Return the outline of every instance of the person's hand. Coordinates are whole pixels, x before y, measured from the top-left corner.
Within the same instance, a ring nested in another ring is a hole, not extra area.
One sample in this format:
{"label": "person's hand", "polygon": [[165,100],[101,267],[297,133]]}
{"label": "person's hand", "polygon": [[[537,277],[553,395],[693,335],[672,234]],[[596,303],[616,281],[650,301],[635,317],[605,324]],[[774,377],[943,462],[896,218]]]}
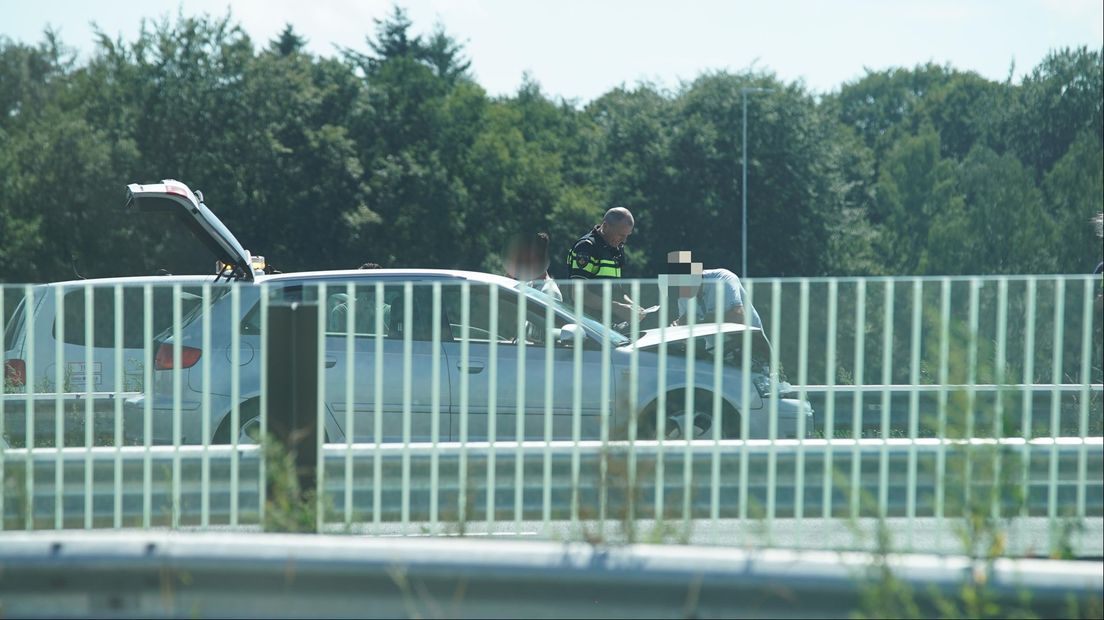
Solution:
{"label": "person's hand", "polygon": [[643,308],[633,304],[614,301],[612,302],[617,310],[617,314],[626,321],[631,321],[634,311],[636,314],[638,323],[643,321],[646,315]]}

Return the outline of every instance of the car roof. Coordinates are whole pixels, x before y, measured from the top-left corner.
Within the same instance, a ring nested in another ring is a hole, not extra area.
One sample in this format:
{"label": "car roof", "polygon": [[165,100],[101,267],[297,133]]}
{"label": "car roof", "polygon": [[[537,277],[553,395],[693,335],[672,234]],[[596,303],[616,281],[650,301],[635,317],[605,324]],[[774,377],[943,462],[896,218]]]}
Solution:
{"label": "car roof", "polygon": [[255,282],[281,282],[301,280],[348,279],[403,278],[413,280],[464,280],[513,288],[518,285],[518,281],[507,277],[489,273],[460,270],[436,269],[353,269],[349,270],[330,270],[286,273],[258,276]]}
{"label": "car roof", "polygon": [[212,274],[200,275],[195,275],[135,276],[111,277],[73,280],[48,283],[40,286],[66,286],[89,285],[128,284],[172,284],[176,283],[189,284],[208,282],[213,282],[216,276]]}

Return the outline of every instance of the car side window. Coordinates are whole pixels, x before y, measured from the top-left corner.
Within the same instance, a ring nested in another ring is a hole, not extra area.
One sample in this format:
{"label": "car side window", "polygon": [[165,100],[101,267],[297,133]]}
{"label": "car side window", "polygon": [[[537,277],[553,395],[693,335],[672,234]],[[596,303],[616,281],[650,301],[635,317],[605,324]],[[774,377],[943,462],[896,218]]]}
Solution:
{"label": "car side window", "polygon": [[353,332],[354,336],[372,337],[376,336],[377,310],[381,316],[382,337],[390,337],[392,325],[392,308],[397,304],[401,305],[404,293],[401,286],[384,286],[377,306],[377,288],[375,284],[359,284],[355,286],[351,299],[347,287],[334,287],[327,290],[327,301],[325,310],[327,314],[327,335],[347,335],[349,314],[352,313],[353,323]]}
{"label": "car side window", "polygon": [[[273,287],[269,289],[269,304],[284,302],[302,301],[304,297],[303,285],[298,284],[288,286]],[[262,333],[261,324],[261,304],[259,300],[246,314],[240,323],[241,334],[258,335]]]}
{"label": "car side window", "polygon": [[[468,336],[469,342],[489,342],[492,338],[500,344],[517,344],[520,335],[528,345],[543,345],[545,341],[545,307],[531,300],[527,301],[524,323],[519,332],[518,317],[518,297],[515,292],[502,288],[498,289],[496,304],[492,306],[490,285],[471,283],[469,290],[469,311]],[[464,337],[462,321],[462,294],[460,285],[450,285],[442,290],[442,305],[449,324],[449,333],[454,341],[460,342]],[[493,312],[497,317],[496,328],[492,334],[491,318]],[[563,326],[559,316],[554,316],[555,327]]]}

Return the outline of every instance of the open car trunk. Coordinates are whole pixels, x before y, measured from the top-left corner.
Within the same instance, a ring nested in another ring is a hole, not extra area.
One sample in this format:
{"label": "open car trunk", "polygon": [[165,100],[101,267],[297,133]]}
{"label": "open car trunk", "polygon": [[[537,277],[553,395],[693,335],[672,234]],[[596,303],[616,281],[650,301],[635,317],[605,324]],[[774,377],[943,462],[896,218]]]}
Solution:
{"label": "open car trunk", "polygon": [[167,213],[181,221],[206,248],[212,252],[217,259],[232,268],[234,277],[249,280],[253,280],[254,272],[250,255],[224,224],[197,197],[184,183],[169,179],[156,184],[128,184],[127,206],[144,213]]}

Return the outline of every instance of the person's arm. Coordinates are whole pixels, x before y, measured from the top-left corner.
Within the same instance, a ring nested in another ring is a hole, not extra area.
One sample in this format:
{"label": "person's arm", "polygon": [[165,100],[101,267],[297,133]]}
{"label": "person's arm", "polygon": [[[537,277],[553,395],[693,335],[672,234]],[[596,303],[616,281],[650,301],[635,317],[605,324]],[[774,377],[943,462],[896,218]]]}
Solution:
{"label": "person's arm", "polygon": [[[602,317],[604,306],[601,285],[593,281],[583,286],[583,306],[584,312],[593,318],[600,321]],[[611,298],[611,319],[615,321],[630,321],[635,306]],[[643,309],[640,309],[640,320],[643,320]],[[572,293],[574,293],[574,287],[572,287]],[[575,308],[574,303],[570,307]]]}
{"label": "person's arm", "polygon": [[745,324],[746,319],[743,306],[741,305],[731,308],[725,315],[724,322],[728,323]]}

